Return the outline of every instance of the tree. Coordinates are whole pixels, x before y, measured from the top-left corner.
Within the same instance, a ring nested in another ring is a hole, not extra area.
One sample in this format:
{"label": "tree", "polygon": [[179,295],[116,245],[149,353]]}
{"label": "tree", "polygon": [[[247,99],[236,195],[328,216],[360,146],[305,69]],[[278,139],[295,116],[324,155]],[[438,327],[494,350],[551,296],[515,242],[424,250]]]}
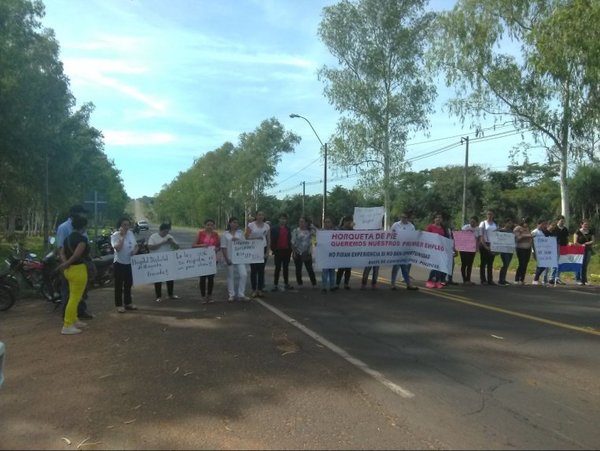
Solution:
{"label": "tree", "polygon": [[490,115],[500,120],[504,116],[510,117],[518,129],[532,131],[536,140],[544,144],[551,160],[560,161],[561,210],[565,217],[569,217],[569,199],[567,183],[567,170],[570,159],[576,151],[571,145],[574,138],[590,130],[590,123],[598,124],[600,67],[600,31],[597,25],[600,20],[600,1],[589,0],[459,0],[452,11],[439,15],[440,33],[437,40],[435,59],[445,73],[447,84],[456,88],[458,97],[449,104],[450,110],[464,119],[468,115],[483,117]]}
{"label": "tree", "polygon": [[574,208],[578,213],[579,219],[587,218],[589,220],[595,219],[596,221],[600,221],[600,163],[578,167],[570,181],[570,187],[572,194],[572,200]]}
{"label": "tree", "polygon": [[337,4],[325,8],[318,35],[338,61],[340,68],[323,67],[319,72],[319,78],[325,82],[325,95],[338,111],[345,114],[339,121],[329,152],[333,163],[344,169],[359,167],[364,181],[383,194],[387,228],[389,220],[391,180],[403,171],[406,141],[411,131],[425,128],[435,93],[434,86],[425,74],[423,60],[426,38],[433,14],[424,14],[425,0],[343,0]]}

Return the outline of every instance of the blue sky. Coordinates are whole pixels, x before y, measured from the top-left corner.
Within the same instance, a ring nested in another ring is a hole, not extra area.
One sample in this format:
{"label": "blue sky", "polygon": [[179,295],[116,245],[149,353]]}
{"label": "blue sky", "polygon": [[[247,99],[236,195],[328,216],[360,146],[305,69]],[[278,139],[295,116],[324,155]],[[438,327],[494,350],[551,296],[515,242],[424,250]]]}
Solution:
{"label": "blue sky", "polygon": [[[91,124],[103,132],[107,155],[121,172],[128,195],[133,198],[155,195],[181,172],[187,170],[197,158],[229,141],[237,144],[240,133],[253,131],[264,119],[275,117],[288,129],[303,137],[294,154],[284,156],[278,170],[277,186],[267,191],[280,197],[301,193],[301,183],[306,181],[306,194],[322,193],[323,162],[319,156],[319,142],[303,119],[289,119],[289,113],[297,113],[309,119],[324,142],[333,133],[339,116],[323,95],[323,84],[317,80],[317,70],[325,64],[335,65],[335,61],[316,35],[323,8],[336,2],[324,0],[45,0],[46,12],[43,25],[53,29],[61,46],[61,59],[78,103],[93,102],[96,107]],[[441,86],[429,136],[418,134],[411,138],[407,154],[414,170],[464,163],[464,145],[428,158],[423,155],[459,141],[461,136],[475,137],[473,131],[461,127],[460,122],[443,111],[443,105],[452,93]],[[470,162],[499,170],[507,168],[509,149],[520,140],[510,136],[470,145]],[[331,170],[329,186],[337,184],[350,187],[357,181]],[[452,0],[431,1],[432,9],[447,9],[453,4]],[[535,162],[544,155],[539,151],[530,155]],[[508,129],[486,131],[488,136]]]}

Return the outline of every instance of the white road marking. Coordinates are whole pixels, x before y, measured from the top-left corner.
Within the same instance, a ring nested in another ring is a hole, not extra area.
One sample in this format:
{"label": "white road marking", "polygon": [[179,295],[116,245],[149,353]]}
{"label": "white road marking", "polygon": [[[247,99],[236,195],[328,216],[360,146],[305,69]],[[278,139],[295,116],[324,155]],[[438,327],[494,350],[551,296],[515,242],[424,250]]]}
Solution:
{"label": "white road marking", "polygon": [[352,356],[338,346],[321,336],[278,309],[259,299],[255,299],[258,303],[301,331],[338,355],[382,384],[387,388],[396,394],[404,398],[413,398],[415,394],[392,382],[379,372],[370,368],[366,363]]}

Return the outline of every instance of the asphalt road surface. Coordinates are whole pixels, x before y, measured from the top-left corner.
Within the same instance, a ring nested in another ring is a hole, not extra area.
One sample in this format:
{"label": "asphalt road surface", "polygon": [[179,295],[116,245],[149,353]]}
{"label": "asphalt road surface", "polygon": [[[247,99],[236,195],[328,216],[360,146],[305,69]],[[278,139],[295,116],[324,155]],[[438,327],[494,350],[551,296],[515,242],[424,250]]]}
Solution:
{"label": "asphalt road surface", "polygon": [[[266,298],[248,303],[226,303],[224,272],[219,270],[215,290],[216,304],[200,304],[196,280],[176,281],[176,292],[182,299],[155,303],[152,285],[133,287],[138,311],[119,314],[114,309],[111,288],[90,291],[90,304],[97,316],[81,336],[60,336],[60,315],[38,298],[20,299],[12,310],[0,314],[0,339],[7,344],[6,381],[0,392],[0,448],[83,449],[243,449],[597,449],[600,444],[600,381],[600,292],[597,287],[485,286],[453,286],[438,290],[423,289],[424,273],[417,268],[412,271],[421,291],[389,290],[389,269],[382,268],[378,290],[359,290],[359,275],[353,274],[350,289],[324,294],[306,285],[286,292],[267,292]],[[194,239],[195,231],[173,231],[182,246]],[[272,287],[272,258],[267,268],[267,289]],[[290,282],[297,287],[292,267]]]}

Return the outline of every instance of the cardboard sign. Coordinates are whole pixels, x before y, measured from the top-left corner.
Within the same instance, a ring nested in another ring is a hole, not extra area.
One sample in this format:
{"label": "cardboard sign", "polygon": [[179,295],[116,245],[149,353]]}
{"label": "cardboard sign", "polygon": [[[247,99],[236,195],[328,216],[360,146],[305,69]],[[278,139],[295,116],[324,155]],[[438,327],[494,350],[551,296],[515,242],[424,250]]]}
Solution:
{"label": "cardboard sign", "polygon": [[354,207],[354,230],[381,230],[383,227],[384,207],[370,207],[366,208],[360,207]]}
{"label": "cardboard sign", "polygon": [[172,251],[143,254],[132,256],[131,260],[133,279],[133,284],[136,285],[195,277],[212,274],[216,274],[216,256],[214,247],[203,248],[183,249]]}
{"label": "cardboard sign", "polygon": [[516,245],[515,236],[512,232],[506,232],[494,231],[489,234],[490,244],[490,248],[492,252],[503,253],[514,253]]}
{"label": "cardboard sign", "polygon": [[265,254],[264,248],[264,244],[262,240],[236,240],[232,242],[232,253],[231,260],[233,264],[240,264],[263,263]]}
{"label": "cardboard sign", "polygon": [[534,236],[534,252],[538,267],[545,268],[553,268],[558,266],[558,250],[556,237]]}
{"label": "cardboard sign", "polygon": [[470,252],[476,252],[477,248],[477,241],[473,232],[468,230],[463,231],[453,231],[454,242],[454,246],[457,251]]}

